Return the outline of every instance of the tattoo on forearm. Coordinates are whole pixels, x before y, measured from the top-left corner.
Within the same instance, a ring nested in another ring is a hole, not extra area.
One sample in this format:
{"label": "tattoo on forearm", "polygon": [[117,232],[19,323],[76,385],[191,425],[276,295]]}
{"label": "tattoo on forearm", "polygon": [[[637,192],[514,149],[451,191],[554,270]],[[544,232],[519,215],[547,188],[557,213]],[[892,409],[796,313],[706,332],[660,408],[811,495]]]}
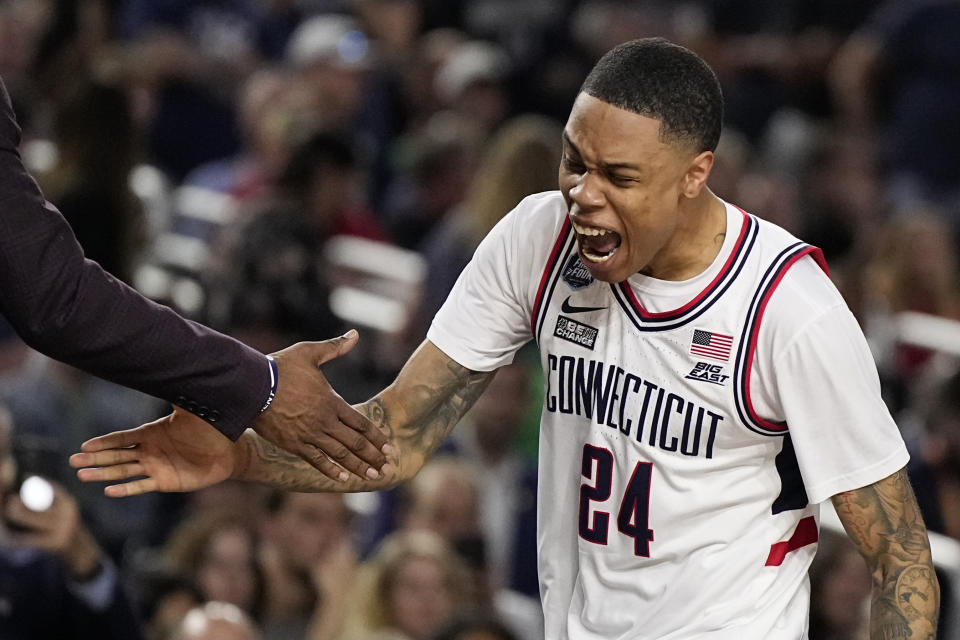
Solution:
{"label": "tattoo on forearm", "polygon": [[237,443],[243,452],[238,458],[243,463],[238,463],[234,476],[249,481],[262,483],[292,491],[326,491],[343,490],[341,483],[337,483],[323,475],[299,457],[292,454],[251,432],[246,432]]}
{"label": "tattoo on forearm", "polygon": [[927,532],[921,517],[906,473],[902,470],[886,479],[866,487],[834,496],[834,504],[851,539],[868,562],[874,581],[870,628],[871,640],[902,638],[935,639],[939,607],[939,587],[931,559]]}
{"label": "tattoo on forearm", "polygon": [[428,456],[439,446],[486,388],[493,376],[491,372],[473,372],[449,360],[446,364],[449,376],[443,376],[444,384],[440,386],[429,384],[417,384],[404,393],[403,402],[406,418],[404,426],[394,425],[389,414],[381,407],[384,422],[380,425],[386,428],[400,445]]}

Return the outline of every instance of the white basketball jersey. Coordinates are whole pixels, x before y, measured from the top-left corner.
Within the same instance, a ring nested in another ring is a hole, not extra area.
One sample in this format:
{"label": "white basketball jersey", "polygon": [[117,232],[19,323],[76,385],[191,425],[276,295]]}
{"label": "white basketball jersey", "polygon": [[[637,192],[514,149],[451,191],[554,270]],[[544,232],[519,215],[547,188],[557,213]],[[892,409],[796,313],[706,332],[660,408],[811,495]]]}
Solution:
{"label": "white basketball jersey", "polygon": [[717,259],[703,274],[684,282],[666,282],[638,275],[615,285],[594,280],[580,261],[561,195],[555,192],[526,198],[485,240],[435,320],[427,337],[459,364],[479,371],[503,365],[531,337],[539,343],[546,384],[539,453],[538,557],[547,639],[790,639],[806,638],[809,603],[808,567],[818,546],[818,503],[836,493],[872,483],[903,467],[908,458],[901,438],[881,399],[876,371],[858,326],[820,266],[820,252],[780,229],[728,205],[727,237]]}

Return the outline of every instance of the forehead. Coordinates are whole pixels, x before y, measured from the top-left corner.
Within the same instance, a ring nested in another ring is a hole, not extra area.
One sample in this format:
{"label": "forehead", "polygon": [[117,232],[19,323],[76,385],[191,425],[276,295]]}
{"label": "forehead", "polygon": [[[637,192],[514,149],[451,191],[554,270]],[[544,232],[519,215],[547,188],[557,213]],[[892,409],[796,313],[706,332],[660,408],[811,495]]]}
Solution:
{"label": "forehead", "polygon": [[574,103],[564,131],[566,137],[585,155],[594,155],[598,160],[611,161],[637,159],[670,151],[674,148],[660,140],[661,121],[617,107],[585,93],[580,93]]}

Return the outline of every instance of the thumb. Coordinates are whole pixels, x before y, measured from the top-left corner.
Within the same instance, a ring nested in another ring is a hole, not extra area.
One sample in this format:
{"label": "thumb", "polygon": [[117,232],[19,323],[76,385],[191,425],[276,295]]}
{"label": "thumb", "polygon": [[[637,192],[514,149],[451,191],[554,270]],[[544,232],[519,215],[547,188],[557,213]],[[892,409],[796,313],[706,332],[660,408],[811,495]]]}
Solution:
{"label": "thumb", "polygon": [[314,350],[313,356],[316,361],[315,364],[319,366],[331,360],[344,355],[353,349],[358,342],[359,338],[359,334],[356,330],[352,329],[341,336],[320,342],[314,343],[318,348]]}

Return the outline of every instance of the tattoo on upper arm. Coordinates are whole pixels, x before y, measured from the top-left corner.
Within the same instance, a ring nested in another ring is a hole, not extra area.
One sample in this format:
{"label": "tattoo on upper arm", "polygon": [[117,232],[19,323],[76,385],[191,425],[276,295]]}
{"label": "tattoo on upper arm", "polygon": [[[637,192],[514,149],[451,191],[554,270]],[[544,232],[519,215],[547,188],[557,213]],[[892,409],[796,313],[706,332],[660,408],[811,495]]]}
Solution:
{"label": "tattoo on upper arm", "polygon": [[834,505],[848,534],[869,565],[875,582],[871,612],[871,636],[872,640],[890,638],[935,638],[939,601],[939,589],[930,554],[928,536],[905,470],[901,470],[884,480],[860,489],[839,494],[833,498]]}

